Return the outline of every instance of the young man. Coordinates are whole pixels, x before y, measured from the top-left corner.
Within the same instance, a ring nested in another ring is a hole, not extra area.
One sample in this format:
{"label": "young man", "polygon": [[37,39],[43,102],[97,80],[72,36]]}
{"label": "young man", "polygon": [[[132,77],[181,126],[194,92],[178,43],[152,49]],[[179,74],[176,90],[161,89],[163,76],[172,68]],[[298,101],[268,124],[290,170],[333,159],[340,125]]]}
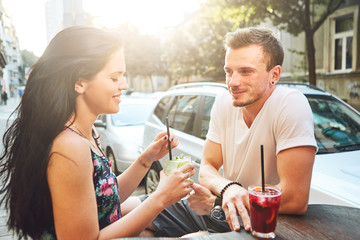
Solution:
{"label": "young man", "polygon": [[[317,147],[314,135],[314,129],[311,109],[305,96],[296,90],[275,86],[280,77],[284,53],[280,42],[270,30],[261,28],[245,28],[227,34],[225,43],[226,47],[225,67],[226,81],[229,91],[217,97],[212,110],[210,126],[204,148],[199,180],[201,185],[193,184],[194,192],[188,199],[189,205],[197,215],[193,214],[184,202],[177,203],[164,211],[154,222],[162,236],[177,236],[192,231],[205,230],[219,232],[240,230],[239,215],[246,231],[251,229],[249,214],[249,201],[247,187],[251,184],[261,184],[261,160],[260,145],[264,146],[265,183],[279,185],[283,191],[279,213],[301,214],[306,211],[308,202],[313,163]],[[225,213],[227,223],[214,221],[209,215],[214,203],[221,206]],[[179,221],[190,223],[184,226],[175,222]],[[218,172],[223,167],[223,175]],[[175,231],[177,235],[171,234]]]}

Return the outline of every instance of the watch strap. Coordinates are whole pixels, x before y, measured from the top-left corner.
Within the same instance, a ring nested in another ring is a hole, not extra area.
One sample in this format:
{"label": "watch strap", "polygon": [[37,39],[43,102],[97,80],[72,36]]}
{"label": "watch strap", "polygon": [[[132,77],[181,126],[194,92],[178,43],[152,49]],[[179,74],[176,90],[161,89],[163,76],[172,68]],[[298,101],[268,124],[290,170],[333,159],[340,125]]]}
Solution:
{"label": "watch strap", "polygon": [[217,195],[213,206],[218,206],[222,207],[222,198],[218,196]]}

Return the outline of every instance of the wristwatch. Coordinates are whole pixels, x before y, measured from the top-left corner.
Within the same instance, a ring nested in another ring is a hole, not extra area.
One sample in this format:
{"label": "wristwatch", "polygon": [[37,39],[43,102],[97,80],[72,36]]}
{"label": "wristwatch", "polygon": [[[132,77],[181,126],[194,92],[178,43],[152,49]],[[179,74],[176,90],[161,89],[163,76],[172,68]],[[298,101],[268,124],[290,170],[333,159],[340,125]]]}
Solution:
{"label": "wristwatch", "polygon": [[224,212],[222,208],[222,198],[217,196],[214,203],[210,213],[212,218],[218,221],[226,221],[226,217]]}

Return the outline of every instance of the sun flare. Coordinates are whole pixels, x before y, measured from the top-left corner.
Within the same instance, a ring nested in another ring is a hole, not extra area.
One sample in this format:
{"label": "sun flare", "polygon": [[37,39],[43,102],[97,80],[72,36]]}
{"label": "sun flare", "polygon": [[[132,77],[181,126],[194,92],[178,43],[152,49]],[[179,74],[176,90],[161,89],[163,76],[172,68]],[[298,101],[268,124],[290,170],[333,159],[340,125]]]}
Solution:
{"label": "sun flare", "polygon": [[96,17],[95,18],[95,23],[100,26],[115,27],[122,23],[129,23],[139,28],[142,33],[151,34],[158,32],[167,27],[175,25],[181,22],[185,14],[195,11],[200,7],[201,0],[126,0],[104,0],[100,1],[96,0],[83,0],[83,6],[85,11]]}

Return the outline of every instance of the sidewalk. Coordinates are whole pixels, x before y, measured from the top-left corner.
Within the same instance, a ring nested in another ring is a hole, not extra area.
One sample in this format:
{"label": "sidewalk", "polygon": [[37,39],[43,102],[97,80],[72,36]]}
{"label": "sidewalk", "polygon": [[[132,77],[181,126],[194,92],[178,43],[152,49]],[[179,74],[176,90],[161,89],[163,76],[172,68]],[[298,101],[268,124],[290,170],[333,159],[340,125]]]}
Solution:
{"label": "sidewalk", "polygon": [[9,231],[6,224],[7,220],[7,214],[5,210],[4,210],[2,206],[0,209],[0,240],[7,240],[18,239],[14,236],[13,236],[12,232]]}
{"label": "sidewalk", "polygon": [[9,116],[14,110],[18,105],[20,102],[20,98],[18,97],[11,97],[13,98],[9,98],[7,102],[7,105],[0,105],[0,114],[3,116]]}
{"label": "sidewalk", "polygon": [[[9,98],[7,102],[7,105],[0,105],[0,125],[1,123],[0,130],[0,134],[2,140],[3,131],[5,130],[5,128],[6,122],[10,115],[18,105],[20,101],[19,97],[15,98]],[[6,224],[7,220],[7,214],[3,206],[0,206],[0,240],[10,240],[17,239],[17,237],[13,236],[12,232],[9,232]],[[0,147],[0,151],[2,151],[2,144]]]}

